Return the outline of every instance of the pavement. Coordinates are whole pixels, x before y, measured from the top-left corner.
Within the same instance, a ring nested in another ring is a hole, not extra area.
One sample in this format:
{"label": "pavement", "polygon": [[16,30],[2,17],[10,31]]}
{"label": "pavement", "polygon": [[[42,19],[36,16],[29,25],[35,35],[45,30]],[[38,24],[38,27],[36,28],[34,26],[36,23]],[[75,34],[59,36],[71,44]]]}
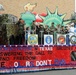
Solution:
{"label": "pavement", "polygon": [[73,70],[54,70],[48,71],[36,72],[25,73],[21,73],[11,74],[0,74],[1,75],[76,75],[76,69],[71,69]]}

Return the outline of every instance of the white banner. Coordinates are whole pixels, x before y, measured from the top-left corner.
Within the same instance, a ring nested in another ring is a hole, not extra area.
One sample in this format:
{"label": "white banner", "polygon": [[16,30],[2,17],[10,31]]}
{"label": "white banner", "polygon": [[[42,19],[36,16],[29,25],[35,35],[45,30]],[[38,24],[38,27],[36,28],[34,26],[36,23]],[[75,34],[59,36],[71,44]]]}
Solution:
{"label": "white banner", "polygon": [[44,35],[44,45],[53,45],[53,35]]}
{"label": "white banner", "polygon": [[28,45],[38,45],[38,35],[34,34],[29,34],[28,37]]}
{"label": "white banner", "polygon": [[66,45],[66,35],[62,34],[57,34],[57,45]]}

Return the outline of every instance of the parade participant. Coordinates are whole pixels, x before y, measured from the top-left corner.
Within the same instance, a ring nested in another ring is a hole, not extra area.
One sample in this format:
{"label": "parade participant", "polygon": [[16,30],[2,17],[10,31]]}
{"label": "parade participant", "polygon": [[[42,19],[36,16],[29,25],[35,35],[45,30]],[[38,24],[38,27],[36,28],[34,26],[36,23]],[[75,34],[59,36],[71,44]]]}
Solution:
{"label": "parade participant", "polygon": [[70,33],[74,32],[74,23],[71,23],[70,26],[69,31]]}
{"label": "parade participant", "polygon": [[15,39],[14,35],[11,35],[9,41],[10,41],[10,45],[14,45],[15,43]]}
{"label": "parade participant", "polygon": [[31,34],[31,28],[30,27],[26,27],[26,25],[24,25],[25,37],[25,43],[27,46],[28,42],[28,35]]}
{"label": "parade participant", "polygon": [[60,33],[61,27],[61,25],[59,23],[57,26],[57,33]]}
{"label": "parade participant", "polygon": [[39,32],[39,26],[36,25],[36,34],[40,33]]}
{"label": "parade participant", "polygon": [[57,37],[56,32],[57,30],[54,25],[54,22],[52,22],[50,29],[50,34],[53,35],[53,39],[54,37],[53,42],[55,45],[56,43],[56,35]]}
{"label": "parade participant", "polygon": [[45,24],[44,33],[47,34],[50,32],[50,31],[48,26],[46,25]]}
{"label": "parade participant", "polygon": [[31,26],[31,29],[33,34],[36,34],[36,27],[35,22],[34,20]]}
{"label": "parade participant", "polygon": [[19,37],[18,44],[23,44],[24,34],[24,21],[20,18],[17,24],[18,32],[17,31],[18,35],[18,39]]}
{"label": "parade participant", "polygon": [[44,44],[44,29],[43,25],[40,25],[39,28],[38,39],[38,41],[40,45],[43,44]]}
{"label": "parade participant", "polygon": [[68,26],[65,26],[65,34],[69,33],[68,28]]}
{"label": "parade participant", "polygon": [[65,30],[64,26],[61,26],[60,34],[61,32],[61,34],[65,34]]}
{"label": "parade participant", "polygon": [[54,22],[52,22],[50,29],[50,33],[53,34],[55,34],[53,33],[57,30],[54,25]]}
{"label": "parade participant", "polygon": [[74,23],[74,27],[76,28],[76,20]]}

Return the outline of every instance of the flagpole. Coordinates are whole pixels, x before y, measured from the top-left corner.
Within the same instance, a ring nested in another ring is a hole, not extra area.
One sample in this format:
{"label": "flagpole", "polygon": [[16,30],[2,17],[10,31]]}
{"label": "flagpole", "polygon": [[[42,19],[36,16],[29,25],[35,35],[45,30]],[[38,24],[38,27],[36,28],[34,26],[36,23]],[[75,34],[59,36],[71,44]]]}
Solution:
{"label": "flagpole", "polygon": [[[50,30],[49,32],[48,30],[48,36],[49,34]],[[49,45],[48,46],[49,48]]]}
{"label": "flagpole", "polygon": [[39,31],[41,32],[41,46],[42,44],[42,38],[43,36],[42,35],[43,31]]}
{"label": "flagpole", "polygon": [[48,36],[49,34],[50,30],[49,32],[48,30]]}
{"label": "flagpole", "polygon": [[25,37],[25,46],[26,44],[26,31],[27,33],[26,28],[24,25]]}

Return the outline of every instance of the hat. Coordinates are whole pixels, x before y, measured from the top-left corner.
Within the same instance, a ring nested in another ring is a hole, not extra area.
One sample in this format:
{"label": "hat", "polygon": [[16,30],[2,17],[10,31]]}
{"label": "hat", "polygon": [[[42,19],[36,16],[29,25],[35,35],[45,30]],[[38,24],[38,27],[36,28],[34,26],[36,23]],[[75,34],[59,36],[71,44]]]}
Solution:
{"label": "hat", "polygon": [[71,23],[71,26],[75,25],[73,24],[75,23]]}
{"label": "hat", "polygon": [[54,24],[54,22],[51,23]]}

